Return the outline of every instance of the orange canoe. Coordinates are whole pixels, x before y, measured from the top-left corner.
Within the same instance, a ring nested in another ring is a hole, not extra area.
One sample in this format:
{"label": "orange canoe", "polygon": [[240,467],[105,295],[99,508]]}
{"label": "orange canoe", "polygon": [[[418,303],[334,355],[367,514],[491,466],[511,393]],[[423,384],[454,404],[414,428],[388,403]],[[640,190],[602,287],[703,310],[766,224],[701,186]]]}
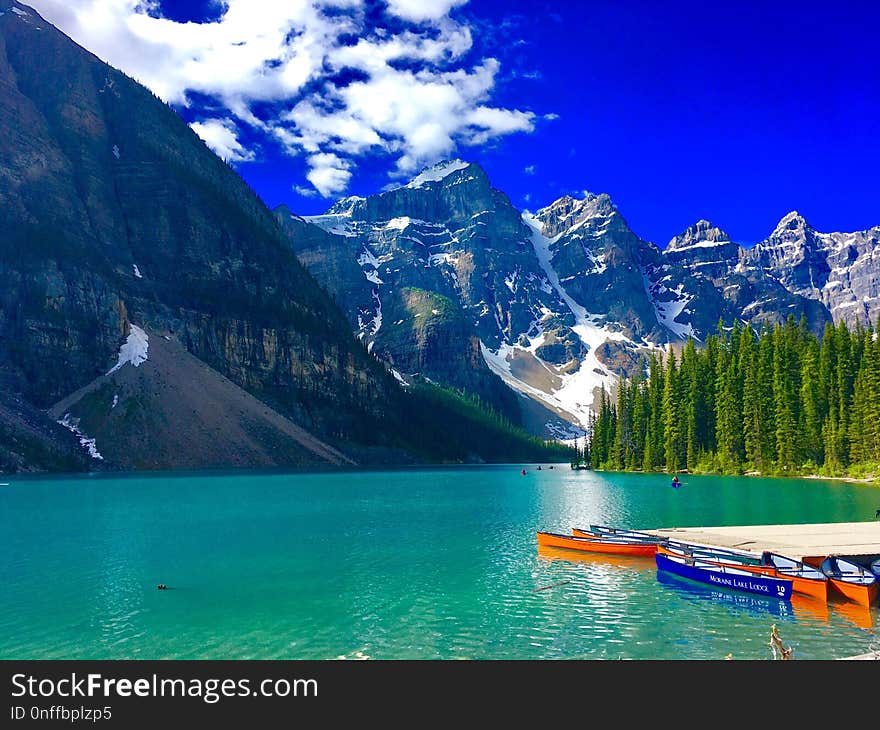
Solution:
{"label": "orange canoe", "polygon": [[599,553],[651,557],[655,555],[657,546],[653,543],[647,543],[643,541],[630,541],[619,538],[578,537],[555,533],[544,532],[538,531],[537,535],[538,545]]}
{"label": "orange canoe", "polygon": [[820,565],[820,569],[828,578],[834,589],[842,596],[849,600],[869,607],[876,602],[880,589],[877,576],[868,569],[852,561],[836,556],[827,556]]}

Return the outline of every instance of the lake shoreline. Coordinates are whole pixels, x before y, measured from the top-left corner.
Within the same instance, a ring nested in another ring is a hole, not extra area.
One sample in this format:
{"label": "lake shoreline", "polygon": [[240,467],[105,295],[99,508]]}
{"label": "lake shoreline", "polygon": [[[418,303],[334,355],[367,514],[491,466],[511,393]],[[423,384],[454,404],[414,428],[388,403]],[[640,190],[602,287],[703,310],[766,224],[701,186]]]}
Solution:
{"label": "lake shoreline", "polygon": [[841,476],[827,476],[816,474],[794,474],[790,475],[776,474],[766,474],[756,471],[745,472],[741,474],[691,471],[680,471],[671,473],[664,470],[653,471],[635,470],[591,469],[591,471],[627,474],[650,474],[663,475],[678,474],[682,476],[720,476],[735,477],[793,479],[802,479],[836,481],[841,481],[849,483],[856,483],[867,484],[880,487],[880,475],[865,477]]}
{"label": "lake shoreline", "polygon": [[[803,479],[827,481],[840,481],[848,483],[854,483],[867,484],[880,487],[880,477],[874,476],[861,478],[848,476],[826,476],[817,474],[801,475],[766,475],[759,472],[747,472],[741,475],[729,474],[716,474],[713,476],[739,476],[763,478],[798,479]],[[704,477],[712,474],[702,474]],[[700,474],[694,474],[695,476]]]}
{"label": "lake shoreline", "polygon": [[825,476],[812,474],[805,476],[802,478],[821,480],[834,480],[852,483],[860,483],[873,484],[880,487],[880,478],[874,476],[862,478],[842,476]]}

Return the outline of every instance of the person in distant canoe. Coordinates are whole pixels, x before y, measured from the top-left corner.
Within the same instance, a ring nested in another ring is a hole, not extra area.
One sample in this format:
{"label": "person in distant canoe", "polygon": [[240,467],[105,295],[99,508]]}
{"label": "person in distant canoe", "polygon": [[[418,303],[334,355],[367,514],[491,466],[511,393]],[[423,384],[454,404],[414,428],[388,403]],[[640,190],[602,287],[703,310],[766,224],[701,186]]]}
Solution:
{"label": "person in distant canoe", "polygon": [[680,481],[677,475],[675,475],[672,480],[672,482],[671,486],[674,488],[678,488],[680,485]]}

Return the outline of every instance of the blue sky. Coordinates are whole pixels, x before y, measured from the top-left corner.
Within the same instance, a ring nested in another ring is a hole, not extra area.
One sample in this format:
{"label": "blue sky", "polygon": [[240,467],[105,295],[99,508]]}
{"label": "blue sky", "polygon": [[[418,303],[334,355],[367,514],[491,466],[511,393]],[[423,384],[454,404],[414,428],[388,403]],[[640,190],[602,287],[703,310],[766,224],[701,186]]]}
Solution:
{"label": "blue sky", "polygon": [[480,163],[518,208],[536,210],[564,194],[608,192],[636,234],[661,246],[696,220],[706,217],[746,246],[764,238],[787,211],[798,210],[820,231],[859,230],[880,224],[880,55],[877,50],[880,2],[652,2],[616,0],[563,3],[481,0],[224,0],[31,0],[31,5],[86,48],[146,84],[174,107],[217,152],[227,158],[271,207],[284,203],[300,214],[322,213],[338,196],[369,194],[398,183],[439,159],[456,157]]}

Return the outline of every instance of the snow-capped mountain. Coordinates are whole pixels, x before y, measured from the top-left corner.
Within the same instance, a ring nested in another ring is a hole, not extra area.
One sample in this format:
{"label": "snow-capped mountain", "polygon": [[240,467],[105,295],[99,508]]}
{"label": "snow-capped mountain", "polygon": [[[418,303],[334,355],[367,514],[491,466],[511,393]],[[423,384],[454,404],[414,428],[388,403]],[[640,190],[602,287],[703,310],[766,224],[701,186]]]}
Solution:
{"label": "snow-capped mountain", "polygon": [[754,253],[731,241],[728,234],[708,221],[700,220],[667,244],[662,254],[662,263],[654,273],[657,283],[676,293],[678,298],[660,316],[667,326],[682,334],[701,339],[716,329],[719,319],[729,324],[737,319],[754,327],[781,322],[791,313],[798,319],[805,315],[812,330],[819,332],[832,317],[824,306],[804,293],[789,290],[773,268],[754,265],[747,260]]}
{"label": "snow-capped mountain", "polygon": [[871,323],[875,325],[880,314],[880,225],[867,230],[849,233],[818,233],[797,211],[792,211],[781,219],[771,235],[753,248],[742,252],[740,265],[748,271],[762,270],[771,274],[790,292],[821,302],[830,312],[835,321],[844,321],[850,326]]}
{"label": "snow-capped mountain", "polygon": [[477,164],[454,159],[425,170],[407,184],[373,196],[343,198],[322,215],[299,218],[283,207],[276,212],[299,258],[342,304],[359,339],[405,383],[415,374],[470,391],[508,412],[518,407],[500,381],[541,406],[547,433],[561,433],[559,419],[575,428],[587,428],[598,388],[612,389],[618,377],[642,366],[641,354],[715,332],[719,319],[762,325],[804,315],[815,332],[835,318],[863,314],[876,318],[878,266],[871,266],[880,228],[853,234],[818,234],[795,213],[785,217],[767,240],[749,250],[739,246],[722,230],[702,219],[661,248],[636,236],[607,194],[563,197],[535,212],[517,210]]}

